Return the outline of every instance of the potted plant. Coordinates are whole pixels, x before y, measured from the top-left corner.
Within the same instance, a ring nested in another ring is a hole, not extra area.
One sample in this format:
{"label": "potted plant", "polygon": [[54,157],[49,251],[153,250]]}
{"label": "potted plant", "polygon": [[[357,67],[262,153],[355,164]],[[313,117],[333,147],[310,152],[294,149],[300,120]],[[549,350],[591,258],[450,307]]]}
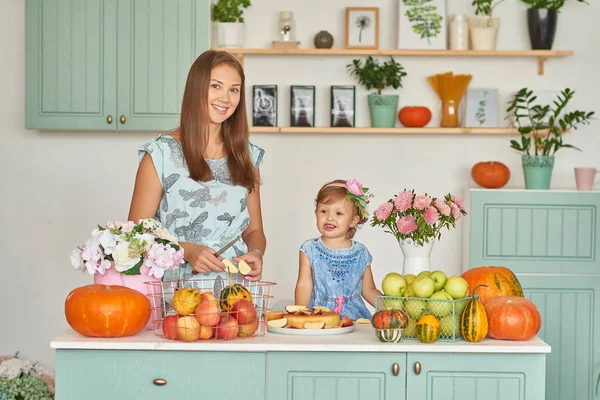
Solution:
{"label": "potted plant", "polygon": [[396,119],[398,105],[399,95],[385,95],[381,92],[387,87],[392,87],[395,89],[402,87],[402,78],[407,75],[402,65],[396,62],[391,55],[390,60],[381,63],[368,56],[364,63],[358,59],[347,65],[348,70],[351,76],[355,76],[360,84],[364,85],[367,90],[376,89],[376,92],[369,94],[368,99],[372,127],[384,127],[389,128],[394,127]]}
{"label": "potted plant", "polygon": [[[558,13],[560,9],[564,6],[566,0],[521,0],[528,5],[527,16],[528,28],[531,46],[533,50],[541,49],[550,50],[552,46],[556,30]],[[587,0],[574,0],[583,3],[587,4]]]}
{"label": "potted plant", "polygon": [[535,104],[537,97],[530,89],[522,88],[509,103],[508,116],[513,116],[521,137],[521,142],[511,139],[511,147],[521,153],[526,189],[540,189],[545,190],[549,189],[554,161],[554,154],[561,148],[573,148],[580,151],[577,147],[564,143],[563,134],[572,129],[577,129],[580,125],[589,123],[595,113],[577,110],[569,112],[564,111],[576,92],[568,88],[561,91],[552,105]]}
{"label": "potted plant", "polygon": [[470,17],[468,21],[471,40],[471,47],[475,50],[495,50],[497,39],[500,20],[496,17],[493,17],[493,12],[496,6],[505,0],[473,0],[472,5],[476,7],[475,12],[476,17]]}
{"label": "potted plant", "polygon": [[235,47],[244,47],[245,28],[243,14],[243,10],[251,5],[250,0],[219,0],[212,6],[212,19],[216,24],[217,42],[217,46],[226,48]]}

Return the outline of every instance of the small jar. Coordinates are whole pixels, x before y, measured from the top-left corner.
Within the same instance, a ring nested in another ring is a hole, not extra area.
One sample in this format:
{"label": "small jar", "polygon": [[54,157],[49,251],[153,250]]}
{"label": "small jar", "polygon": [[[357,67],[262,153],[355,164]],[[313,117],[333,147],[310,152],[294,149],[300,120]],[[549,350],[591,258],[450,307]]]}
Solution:
{"label": "small jar", "polygon": [[286,42],[295,40],[295,22],[293,18],[293,12],[289,11],[281,11],[279,17],[279,29],[281,37],[281,40]]}
{"label": "small jar", "polygon": [[450,50],[468,50],[469,46],[468,42],[469,38],[469,29],[467,20],[464,14],[455,14],[450,25]]}

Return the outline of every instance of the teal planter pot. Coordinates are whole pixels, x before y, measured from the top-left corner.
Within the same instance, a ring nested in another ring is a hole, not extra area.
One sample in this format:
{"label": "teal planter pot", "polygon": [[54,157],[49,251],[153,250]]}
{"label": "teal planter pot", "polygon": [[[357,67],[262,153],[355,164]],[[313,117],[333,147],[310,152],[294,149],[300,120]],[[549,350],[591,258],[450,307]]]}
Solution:
{"label": "teal planter pot", "polygon": [[397,95],[386,95],[370,94],[368,97],[368,101],[372,127],[381,128],[393,128],[396,122],[399,96]]}
{"label": "teal planter pot", "polygon": [[550,187],[552,172],[554,164],[554,156],[538,156],[522,155],[522,162],[524,173],[525,185],[526,189],[548,190]]}

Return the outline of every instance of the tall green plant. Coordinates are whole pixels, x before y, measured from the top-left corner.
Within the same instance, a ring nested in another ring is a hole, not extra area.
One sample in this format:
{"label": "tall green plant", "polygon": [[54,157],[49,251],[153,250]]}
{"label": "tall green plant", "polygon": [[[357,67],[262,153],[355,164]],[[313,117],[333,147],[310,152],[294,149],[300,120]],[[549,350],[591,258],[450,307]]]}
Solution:
{"label": "tall green plant", "polygon": [[390,60],[383,62],[383,64],[369,56],[363,64],[362,60],[358,59],[347,65],[348,72],[353,76],[357,78],[359,83],[365,86],[367,90],[376,89],[378,94],[381,94],[383,89],[387,87],[392,87],[395,89],[402,86],[402,78],[407,75],[402,65],[396,62],[391,55]]}
{"label": "tall green plant", "polygon": [[[555,9],[557,10],[561,8],[565,5],[565,0],[521,0],[526,4],[532,9]],[[589,4],[586,0],[574,0],[578,2]]]}
{"label": "tall green plant", "polygon": [[578,110],[562,114],[576,92],[568,88],[564,89],[557,97],[552,106],[533,104],[537,98],[531,90],[523,87],[515,96],[513,100],[509,101],[508,118],[513,116],[518,126],[518,130],[521,135],[521,143],[515,140],[511,140],[511,148],[527,155],[539,155],[546,156],[553,155],[561,148],[573,148],[582,151],[576,147],[563,142],[563,134],[572,129],[577,129],[579,125],[589,124],[595,112],[587,112]]}
{"label": "tall green plant", "polygon": [[496,6],[505,0],[473,0],[472,5],[476,7],[475,14],[483,16],[492,17],[493,11]]}
{"label": "tall green plant", "polygon": [[251,5],[250,0],[218,0],[218,2],[213,5],[212,12],[212,20],[216,22],[237,22],[244,23],[243,13],[243,9],[245,9]]}

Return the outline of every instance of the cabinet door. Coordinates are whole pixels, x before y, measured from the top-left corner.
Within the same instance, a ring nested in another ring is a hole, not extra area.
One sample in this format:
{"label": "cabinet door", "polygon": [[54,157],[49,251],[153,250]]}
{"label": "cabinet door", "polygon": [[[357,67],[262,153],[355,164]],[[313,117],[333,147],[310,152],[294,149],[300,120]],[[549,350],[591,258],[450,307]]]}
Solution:
{"label": "cabinet door", "polygon": [[[477,354],[473,355],[453,353],[409,353],[407,357],[407,370],[408,368],[406,398],[414,400],[545,400],[544,389],[540,384],[543,380],[545,365],[545,354]],[[417,362],[420,367],[418,374],[415,368]]]}
{"label": "cabinet door", "polygon": [[[406,370],[406,354],[398,353],[341,353],[319,352],[308,353],[302,352],[267,353],[267,363],[268,382],[267,395],[268,399],[287,400],[328,400],[333,399],[356,400],[403,400],[405,396]],[[394,364],[398,365],[397,376],[394,375]]]}
{"label": "cabinet door", "polygon": [[600,374],[600,313],[600,276],[554,276],[518,275],[526,297],[535,303],[541,315],[542,325],[539,336],[553,348],[547,358],[546,381],[547,400],[587,400],[596,399],[597,381]]}
{"label": "cabinet door", "polygon": [[504,265],[517,273],[600,274],[600,261],[597,252],[600,247],[600,192],[521,191],[473,190],[470,194],[470,212],[469,268],[485,265]]}
{"label": "cabinet door", "polygon": [[[89,400],[119,400],[212,399],[265,399],[265,353],[169,351],[144,351],[66,350],[56,350],[56,400],[84,399]],[[159,387],[153,382],[157,379],[163,379],[167,383]]]}
{"label": "cabinet door", "polygon": [[[117,125],[116,108],[116,26],[117,0],[27,0],[26,5],[26,129],[70,129],[93,130],[115,130]],[[110,115],[113,123],[108,123]]]}
{"label": "cabinet door", "polygon": [[118,16],[118,120],[119,130],[139,130],[162,131],[172,129],[179,125],[180,106],[189,69],[198,55],[209,48],[210,2],[203,0],[120,0]]}

